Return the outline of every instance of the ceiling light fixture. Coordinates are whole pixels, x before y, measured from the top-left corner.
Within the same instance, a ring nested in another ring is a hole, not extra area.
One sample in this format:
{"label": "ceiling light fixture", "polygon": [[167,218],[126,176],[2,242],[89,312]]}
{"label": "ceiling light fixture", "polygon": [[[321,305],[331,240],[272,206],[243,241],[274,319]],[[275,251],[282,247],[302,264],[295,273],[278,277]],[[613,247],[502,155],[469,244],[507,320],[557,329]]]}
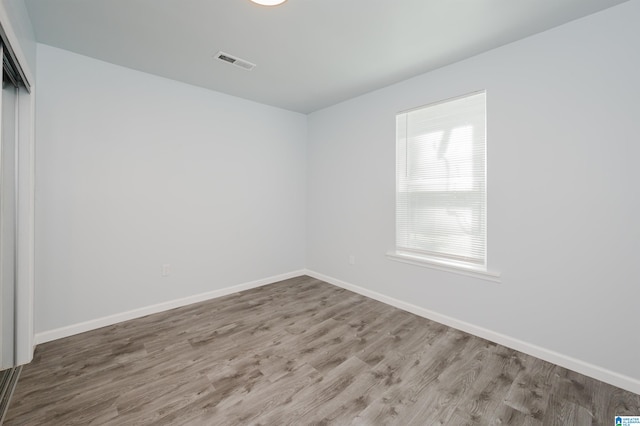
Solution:
{"label": "ceiling light fixture", "polygon": [[281,4],[285,2],[287,0],[250,0],[255,3],[266,6],[276,6]]}

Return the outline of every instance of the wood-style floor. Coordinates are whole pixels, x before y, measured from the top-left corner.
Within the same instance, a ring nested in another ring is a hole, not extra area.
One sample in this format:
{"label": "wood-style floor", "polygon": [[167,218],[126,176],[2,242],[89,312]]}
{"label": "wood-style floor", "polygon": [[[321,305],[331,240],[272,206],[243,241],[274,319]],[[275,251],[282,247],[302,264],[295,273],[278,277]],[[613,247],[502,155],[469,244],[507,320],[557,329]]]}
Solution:
{"label": "wood-style floor", "polygon": [[4,423],[8,425],[359,425],[613,425],[615,415],[640,415],[640,396],[523,354],[308,277],[298,278],[134,320],[37,346],[34,362],[24,367]]}

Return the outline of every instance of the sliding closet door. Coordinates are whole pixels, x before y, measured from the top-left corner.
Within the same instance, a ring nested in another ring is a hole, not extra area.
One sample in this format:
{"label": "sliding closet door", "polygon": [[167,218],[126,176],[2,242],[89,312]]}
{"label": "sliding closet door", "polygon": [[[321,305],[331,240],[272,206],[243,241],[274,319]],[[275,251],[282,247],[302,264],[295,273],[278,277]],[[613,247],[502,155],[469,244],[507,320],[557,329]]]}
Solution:
{"label": "sliding closet door", "polygon": [[32,135],[33,111],[33,99],[30,95],[30,85],[0,22],[0,59],[2,67],[2,90],[0,94],[0,365],[0,421],[1,425],[22,367],[16,364],[23,364],[31,360],[33,353],[32,305],[33,277],[33,145]]}
{"label": "sliding closet door", "polygon": [[16,205],[16,111],[17,89],[15,81],[3,66],[2,92],[0,102],[0,133],[1,137],[0,150],[0,318],[2,335],[0,341],[0,371],[15,366],[15,327],[16,239]]}

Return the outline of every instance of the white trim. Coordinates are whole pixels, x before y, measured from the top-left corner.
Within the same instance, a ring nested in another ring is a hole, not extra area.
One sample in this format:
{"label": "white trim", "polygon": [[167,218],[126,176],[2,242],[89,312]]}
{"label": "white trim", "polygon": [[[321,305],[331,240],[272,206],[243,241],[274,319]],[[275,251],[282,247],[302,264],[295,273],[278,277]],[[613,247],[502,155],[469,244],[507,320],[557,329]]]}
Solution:
{"label": "white trim", "polygon": [[580,360],[500,333],[435,312],[385,295],[359,286],[354,285],[308,269],[305,274],[312,277],[376,300],[417,315],[443,324],[474,335],[560,366],[640,395],[640,380]]}
{"label": "white trim", "polygon": [[259,287],[280,281],[304,275],[306,271],[299,270],[229,287],[157,304],[83,322],[47,331],[37,333],[34,338],[35,344],[39,344],[55,340],[133,319],[183,306],[224,296],[242,291]]}
{"label": "white trim", "polygon": [[417,266],[425,267],[442,271],[455,273],[461,275],[468,276],[498,283],[501,283],[501,273],[499,272],[480,269],[467,266],[463,266],[448,262],[435,260],[415,255],[392,251],[385,254],[388,259]]}
{"label": "white trim", "polygon": [[16,355],[15,361],[16,365],[26,364],[32,360],[35,345],[33,340],[34,336],[34,213],[35,175],[35,150],[33,134],[33,128],[35,112],[35,91],[33,87],[31,93],[21,87],[17,93],[18,113],[16,148],[18,152],[18,165],[17,170],[18,190],[16,243],[17,241],[16,300],[15,306],[16,314],[16,321],[15,325],[16,341],[15,345]]}

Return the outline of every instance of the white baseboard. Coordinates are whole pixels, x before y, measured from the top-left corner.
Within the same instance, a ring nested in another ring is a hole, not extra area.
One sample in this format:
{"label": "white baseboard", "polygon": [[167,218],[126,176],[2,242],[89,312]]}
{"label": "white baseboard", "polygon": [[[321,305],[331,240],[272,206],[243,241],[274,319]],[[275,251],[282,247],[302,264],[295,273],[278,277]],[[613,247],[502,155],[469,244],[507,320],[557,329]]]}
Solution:
{"label": "white baseboard", "polygon": [[362,287],[351,284],[311,270],[299,270],[188,297],[170,301],[84,322],[39,333],[34,336],[34,341],[36,345],[125,321],[183,306],[228,295],[234,293],[266,285],[302,275],[306,275],[420,316],[474,335],[541,359],[640,395],[640,380],[561,354],[515,338],[420,307]]}
{"label": "white baseboard", "polygon": [[306,274],[306,270],[299,270],[229,287],[174,300],[169,301],[108,316],[35,334],[34,339],[35,345],[55,340],[129,320],[187,305],[220,297],[246,290],[259,287]]}
{"label": "white baseboard", "polygon": [[374,291],[339,280],[311,270],[306,270],[305,274],[315,278],[409,312],[485,339],[563,367],[640,395],[640,380],[623,375],[615,372],[551,350],[469,323],[396,299]]}

